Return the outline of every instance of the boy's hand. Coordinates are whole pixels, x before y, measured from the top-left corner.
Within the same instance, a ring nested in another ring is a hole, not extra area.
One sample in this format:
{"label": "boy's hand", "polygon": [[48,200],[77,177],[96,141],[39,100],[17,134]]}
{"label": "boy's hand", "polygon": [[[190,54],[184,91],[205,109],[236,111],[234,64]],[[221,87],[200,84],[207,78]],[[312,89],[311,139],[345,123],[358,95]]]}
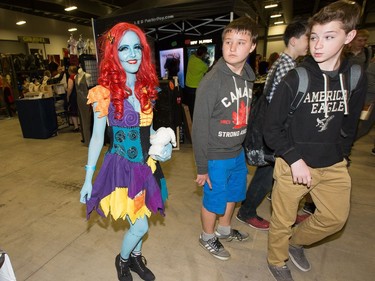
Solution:
{"label": "boy's hand", "polygon": [[199,175],[198,173],[196,180],[195,180],[198,185],[201,186],[202,186],[207,182],[208,185],[211,190],[212,188],[212,187],[210,179],[208,175],[208,174]]}
{"label": "boy's hand", "polygon": [[302,184],[307,186],[309,188],[311,187],[312,177],[309,169],[305,162],[301,159],[292,164],[291,167],[293,182],[294,183]]}

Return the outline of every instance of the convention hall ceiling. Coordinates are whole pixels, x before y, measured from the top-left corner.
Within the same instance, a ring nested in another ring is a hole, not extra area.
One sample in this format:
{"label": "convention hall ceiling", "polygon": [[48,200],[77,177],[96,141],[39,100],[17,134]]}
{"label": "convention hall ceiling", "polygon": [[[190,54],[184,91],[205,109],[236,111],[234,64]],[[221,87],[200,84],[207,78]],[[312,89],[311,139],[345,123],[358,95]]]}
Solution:
{"label": "convention hall ceiling", "polygon": [[[87,26],[91,25],[91,20],[110,15],[121,9],[128,6],[134,8],[139,2],[139,9],[146,8],[141,6],[153,1],[135,0],[43,0],[1,0],[0,4],[0,8],[54,19]],[[287,23],[295,16],[303,17],[307,18],[316,12],[322,7],[336,0],[241,0],[248,3],[252,10],[258,15],[259,24],[264,27],[274,23],[269,20],[270,13],[276,12],[280,12]],[[360,24],[365,27],[371,26],[375,26],[375,22],[369,19],[375,18],[375,0],[357,0],[363,7],[363,16]],[[264,9],[264,5],[268,3],[275,3],[279,3],[279,8],[268,10]],[[64,9],[68,4],[74,4],[79,9],[67,13]],[[159,0],[154,2],[164,4],[168,2],[178,3],[179,0],[170,1],[166,0]]]}

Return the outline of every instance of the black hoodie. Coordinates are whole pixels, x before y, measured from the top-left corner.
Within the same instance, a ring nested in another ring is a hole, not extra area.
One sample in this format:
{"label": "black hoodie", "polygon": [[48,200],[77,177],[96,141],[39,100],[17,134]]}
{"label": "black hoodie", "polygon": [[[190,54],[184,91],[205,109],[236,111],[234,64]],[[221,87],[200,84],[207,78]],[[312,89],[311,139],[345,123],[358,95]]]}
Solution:
{"label": "black hoodie", "polygon": [[363,106],[367,88],[367,78],[363,71],[356,88],[348,95],[350,81],[349,77],[350,65],[346,59],[342,62],[337,73],[332,77],[322,72],[315,60],[309,56],[300,64],[308,71],[309,85],[306,96],[295,112],[288,130],[284,130],[284,123],[287,117],[290,105],[297,91],[298,85],[298,76],[295,70],[291,70],[280,83],[268,108],[264,129],[265,140],[269,147],[275,150],[275,155],[281,157],[290,165],[300,159],[304,160],[309,167],[316,168],[328,167],[343,160],[343,157],[349,155],[356,131],[358,120]]}

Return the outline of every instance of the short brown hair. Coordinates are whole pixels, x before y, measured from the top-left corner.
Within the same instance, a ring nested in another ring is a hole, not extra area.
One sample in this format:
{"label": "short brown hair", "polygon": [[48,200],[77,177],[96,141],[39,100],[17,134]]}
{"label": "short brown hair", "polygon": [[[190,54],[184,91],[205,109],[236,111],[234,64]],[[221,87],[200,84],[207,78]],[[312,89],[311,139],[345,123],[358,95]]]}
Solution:
{"label": "short brown hair", "polygon": [[78,73],[78,69],[77,66],[71,65],[73,66],[69,66],[68,71],[69,74],[77,74]]}
{"label": "short brown hair", "polygon": [[353,1],[343,0],[339,0],[328,5],[324,7],[309,20],[310,31],[313,26],[318,24],[323,25],[321,24],[326,24],[333,21],[338,21],[342,23],[343,30],[347,33],[355,29],[360,17],[360,7],[357,3]]}
{"label": "short brown hair", "polygon": [[357,37],[364,37],[368,39],[370,35],[369,31],[366,29],[361,29],[357,30],[356,38]]}
{"label": "short brown hair", "polygon": [[222,39],[224,39],[224,36],[229,32],[235,31],[236,32],[242,32],[249,33],[250,36],[253,44],[254,43],[255,44],[257,40],[258,34],[256,23],[251,19],[248,17],[245,16],[238,18],[229,23],[224,29],[222,35]]}

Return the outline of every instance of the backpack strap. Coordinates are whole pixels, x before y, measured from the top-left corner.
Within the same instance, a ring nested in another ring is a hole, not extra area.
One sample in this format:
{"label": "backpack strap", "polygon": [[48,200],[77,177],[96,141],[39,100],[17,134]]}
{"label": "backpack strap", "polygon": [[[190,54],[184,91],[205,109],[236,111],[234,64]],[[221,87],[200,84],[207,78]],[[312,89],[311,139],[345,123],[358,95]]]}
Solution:
{"label": "backpack strap", "polygon": [[298,75],[299,82],[298,87],[298,89],[296,95],[291,103],[288,115],[290,118],[294,113],[303,100],[306,95],[309,82],[309,79],[308,74],[305,68],[303,67],[296,67],[295,69]]}
{"label": "backpack strap", "polygon": [[[350,67],[349,74],[350,82],[349,80],[350,86],[350,90],[348,94],[348,98],[347,98],[349,101],[352,92],[357,86],[362,73],[362,69],[360,65],[356,64],[354,64]],[[346,139],[347,135],[341,128],[341,136]]]}
{"label": "backpack strap", "polygon": [[362,70],[360,65],[356,64],[353,64],[350,69],[350,74],[349,72],[350,80],[350,91],[349,96],[353,90],[357,87],[359,80],[360,79]]}

